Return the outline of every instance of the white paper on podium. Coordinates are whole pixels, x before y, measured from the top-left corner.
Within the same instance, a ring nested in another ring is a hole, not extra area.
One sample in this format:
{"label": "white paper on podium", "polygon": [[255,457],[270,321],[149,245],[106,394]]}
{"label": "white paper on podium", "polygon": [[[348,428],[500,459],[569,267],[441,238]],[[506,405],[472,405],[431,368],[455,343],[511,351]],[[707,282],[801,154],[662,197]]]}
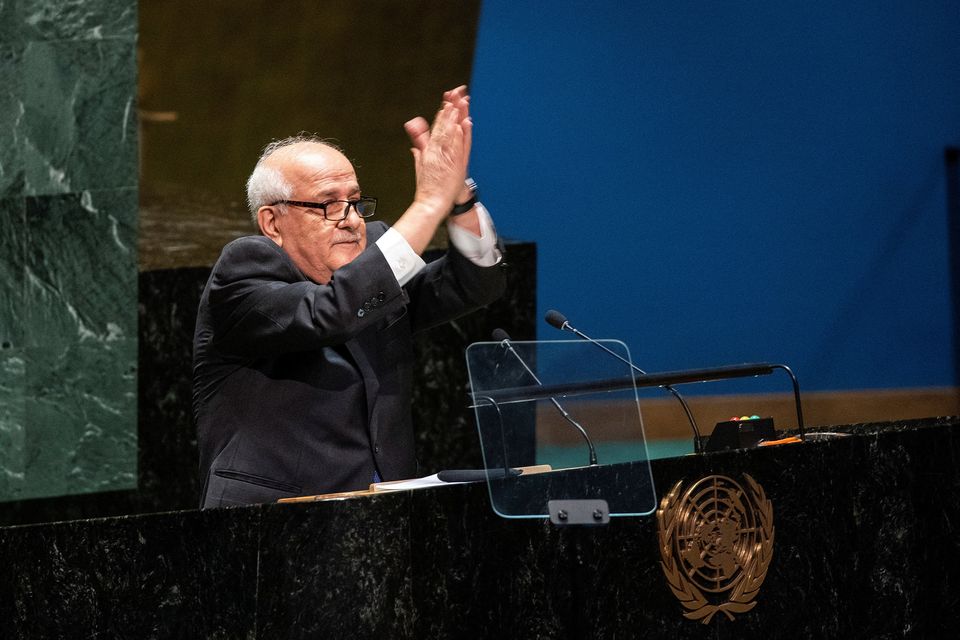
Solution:
{"label": "white paper on podium", "polygon": [[[488,474],[496,474],[501,470],[489,471],[472,469],[468,470],[447,470],[425,477],[407,480],[382,482],[370,485],[369,490],[375,492],[406,490],[410,490],[443,485],[450,485],[480,482],[486,482]],[[512,475],[527,475],[548,472],[552,470],[551,465],[534,465],[509,470]],[[441,473],[452,479],[445,480],[440,478]],[[451,478],[467,478],[462,480],[453,479]]]}
{"label": "white paper on podium", "polygon": [[371,489],[376,492],[406,490],[410,490],[442,485],[464,484],[466,482],[452,482],[444,481],[439,479],[439,474],[435,474],[425,477],[407,480],[372,484]]}

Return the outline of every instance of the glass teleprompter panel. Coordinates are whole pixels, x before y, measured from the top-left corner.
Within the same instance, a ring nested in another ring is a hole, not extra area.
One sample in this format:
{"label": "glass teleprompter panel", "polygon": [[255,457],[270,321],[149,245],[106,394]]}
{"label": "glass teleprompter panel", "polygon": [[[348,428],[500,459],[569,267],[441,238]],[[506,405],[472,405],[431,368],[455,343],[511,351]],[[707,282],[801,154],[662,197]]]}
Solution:
{"label": "glass teleprompter panel", "polygon": [[475,343],[466,350],[472,396],[493,509],[501,516],[511,518],[550,518],[550,502],[576,500],[605,501],[609,516],[637,516],[652,513],[657,503],[650,471],[639,404],[627,347],[620,341],[599,341],[609,352],[594,343],[582,341],[513,341]]}

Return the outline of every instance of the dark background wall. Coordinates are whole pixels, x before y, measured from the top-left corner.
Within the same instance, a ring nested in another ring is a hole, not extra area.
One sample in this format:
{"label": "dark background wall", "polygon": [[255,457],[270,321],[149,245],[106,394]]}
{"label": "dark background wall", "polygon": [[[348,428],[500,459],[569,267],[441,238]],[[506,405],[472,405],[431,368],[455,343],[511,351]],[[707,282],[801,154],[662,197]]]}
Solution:
{"label": "dark background wall", "polygon": [[[960,143],[960,5],[950,0],[900,3],[852,2],[523,2],[487,0],[482,5],[472,79],[476,133],[473,167],[486,199],[499,204],[498,229],[508,236],[536,240],[539,248],[539,314],[556,307],[588,334],[624,339],[635,359],[653,371],[748,361],[781,360],[793,366],[806,390],[954,386],[943,147]],[[562,337],[538,321],[539,338]],[[764,390],[761,383],[734,388]]]}
{"label": "dark background wall", "polygon": [[437,108],[443,91],[469,81],[480,0],[449,2],[445,0],[375,0],[359,3],[349,0],[247,0],[241,3],[230,0],[140,0],[139,77],[141,186],[140,269],[212,265],[224,244],[233,238],[254,232],[245,203],[245,182],[262,148],[271,140],[311,131],[340,145],[355,165],[364,193],[379,197],[378,218],[391,222],[403,212],[414,194],[413,164],[403,123],[418,114],[430,118]]}

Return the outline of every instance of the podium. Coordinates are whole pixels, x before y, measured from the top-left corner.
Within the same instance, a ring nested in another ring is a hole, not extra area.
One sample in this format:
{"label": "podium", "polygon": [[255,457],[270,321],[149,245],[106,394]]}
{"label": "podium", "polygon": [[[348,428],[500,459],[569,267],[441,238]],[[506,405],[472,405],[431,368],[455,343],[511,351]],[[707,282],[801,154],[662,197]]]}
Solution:
{"label": "podium", "polygon": [[[649,461],[659,509],[672,488],[708,477],[753,478],[771,505],[776,533],[765,578],[749,610],[729,617],[719,610],[705,625],[676,597],[664,572],[657,515],[616,518],[600,527],[558,527],[543,519],[506,519],[492,512],[487,486],[475,483],[294,505],[265,505],[206,511],[189,511],[0,529],[0,637],[379,638],[804,638],[950,637],[960,622],[960,549],[956,529],[960,516],[960,418],[933,418],[924,420],[829,427],[852,435],[846,438]],[[587,468],[576,472],[590,476],[603,470]]]}

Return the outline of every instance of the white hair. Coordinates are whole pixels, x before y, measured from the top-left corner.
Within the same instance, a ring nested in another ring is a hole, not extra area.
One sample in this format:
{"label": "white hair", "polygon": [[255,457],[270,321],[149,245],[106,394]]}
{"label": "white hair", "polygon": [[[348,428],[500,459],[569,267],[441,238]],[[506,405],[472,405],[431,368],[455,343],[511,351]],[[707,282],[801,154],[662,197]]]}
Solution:
{"label": "white hair", "polygon": [[[266,165],[266,160],[277,150],[297,144],[306,143],[312,143],[321,144],[340,151],[339,147],[328,140],[323,139],[315,134],[302,132],[294,136],[272,141],[263,149],[255,167],[247,181],[247,202],[253,224],[258,227],[258,212],[261,207],[271,205],[279,201],[290,199],[293,193],[293,188],[280,171]],[[280,214],[286,213],[286,205],[280,205]]]}
{"label": "white hair", "polygon": [[[258,226],[258,212],[260,208],[280,201],[290,199],[294,190],[279,170],[264,165],[262,161],[257,163],[247,182],[247,202],[253,224]],[[281,213],[285,212],[286,206],[280,205]]]}

